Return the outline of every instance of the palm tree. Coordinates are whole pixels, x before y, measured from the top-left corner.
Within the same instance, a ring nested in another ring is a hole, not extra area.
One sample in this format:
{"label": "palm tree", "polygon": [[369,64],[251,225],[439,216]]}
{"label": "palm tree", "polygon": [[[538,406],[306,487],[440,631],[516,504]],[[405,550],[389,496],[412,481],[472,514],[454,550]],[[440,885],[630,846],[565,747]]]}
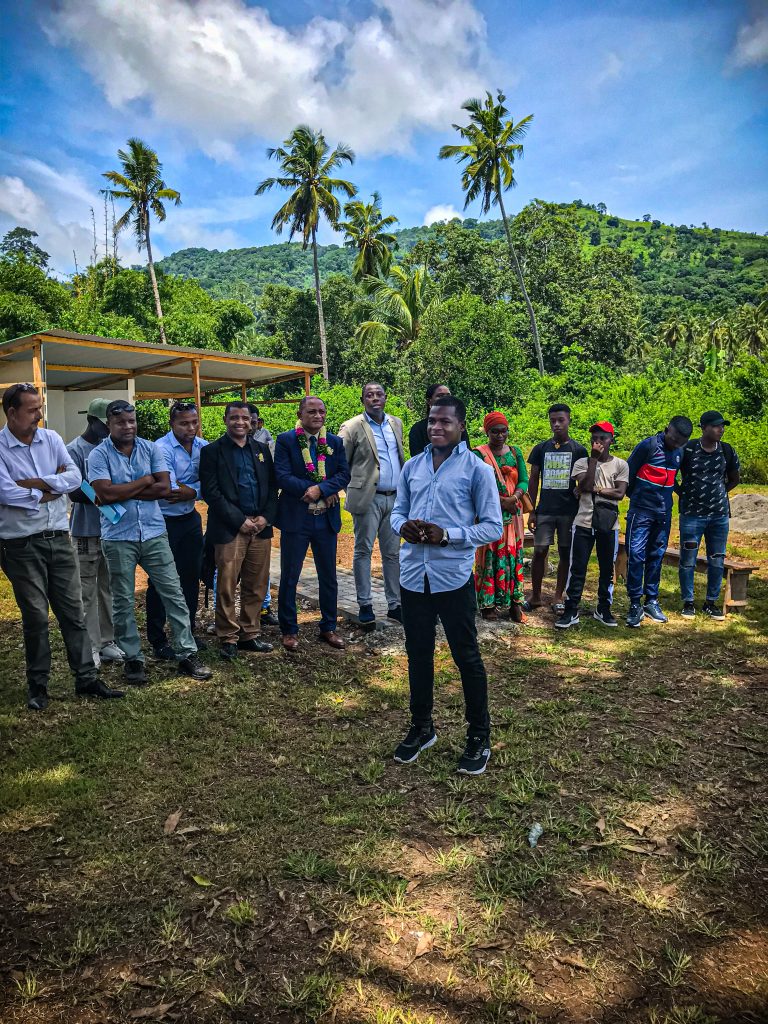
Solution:
{"label": "palm tree", "polygon": [[744,304],[739,312],[735,325],[735,331],[738,339],[751,356],[760,356],[763,350],[768,347],[768,319],[765,312],[765,299],[759,307],[750,303]]}
{"label": "palm tree", "polygon": [[540,374],[544,375],[544,364],[535,313],[527,291],[521,267],[513,244],[502,193],[516,185],[513,168],[514,160],[523,156],[522,140],[534,115],[529,115],[516,124],[507,118],[508,110],[504,105],[505,95],[498,90],[496,103],[488,91],[485,101],[470,99],[461,106],[470,114],[470,124],[452,126],[467,143],[459,145],[443,145],[439,152],[439,159],[456,158],[458,162],[466,164],[462,172],[462,188],[465,194],[465,208],[478,197],[481,201],[481,213],[488,213],[492,205],[498,205],[502,216],[512,267],[524,298]]}
{"label": "palm tree", "polygon": [[345,205],[344,212],[349,221],[339,223],[338,227],[346,232],[344,245],[357,250],[357,254],[353,267],[353,279],[358,282],[368,276],[386,278],[389,272],[393,249],[397,249],[397,240],[395,235],[384,230],[399,222],[398,218],[392,215],[383,218],[381,208],[381,198],[379,192],[373,192],[370,204],[356,200]]}
{"label": "palm tree", "polygon": [[297,231],[302,233],[303,249],[312,246],[316,304],[318,313],[322,366],[325,379],[329,379],[326,335],[319,275],[316,234],[321,214],[336,228],[341,211],[335,192],[343,192],[351,199],[356,193],[356,187],[346,180],[330,177],[330,172],[345,162],[352,164],[356,156],[349,147],[339,144],[331,153],[321,130],[317,132],[305,125],[300,125],[293,130],[281,147],[267,149],[267,156],[280,164],[284,176],[265,179],[256,189],[256,195],[261,195],[275,186],[291,190],[290,196],[273,218],[272,228],[279,235],[286,226],[290,227],[290,240]]}
{"label": "palm tree", "polygon": [[374,314],[377,318],[361,323],[356,332],[357,340],[374,342],[391,338],[399,352],[405,350],[418,336],[424,315],[438,300],[434,284],[425,267],[417,267],[407,270],[397,264],[391,270],[388,281],[371,275],[363,280],[366,290],[374,299]]}
{"label": "palm tree", "polygon": [[122,172],[113,171],[102,174],[115,187],[103,190],[113,199],[127,199],[130,203],[129,209],[114,224],[114,233],[117,234],[129,225],[133,226],[139,249],[146,246],[148,268],[153,291],[161,341],[166,343],[162,309],[153,260],[150,235],[150,212],[161,222],[166,219],[166,212],[162,200],[169,200],[178,206],[181,202],[180,192],[166,186],[161,176],[162,166],[156,153],[138,138],[130,138],[128,142],[128,151],[118,150],[117,154],[122,166]]}

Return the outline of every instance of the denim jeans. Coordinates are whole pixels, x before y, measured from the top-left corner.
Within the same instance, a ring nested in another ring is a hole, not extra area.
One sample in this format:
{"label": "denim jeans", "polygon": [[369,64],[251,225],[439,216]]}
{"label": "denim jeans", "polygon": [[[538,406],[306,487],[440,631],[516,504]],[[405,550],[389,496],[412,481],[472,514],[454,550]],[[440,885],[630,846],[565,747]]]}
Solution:
{"label": "denim jeans", "polygon": [[707,561],[707,577],[706,600],[713,603],[717,601],[722,585],[726,547],[729,530],[729,516],[713,518],[680,515],[680,551],[679,576],[682,599],[684,603],[692,603],[694,598],[694,575],[700,542],[704,537]]}
{"label": "denim jeans", "polygon": [[442,622],[453,659],[459,670],[463,687],[468,734],[488,737],[490,733],[487,675],[478,646],[476,623],[476,603],[474,578],[471,574],[466,584],[456,590],[432,594],[425,578],[425,592],[413,592],[401,586],[401,600],[409,676],[411,717],[414,725],[426,727],[432,720],[434,682],[434,662],[437,619]]}
{"label": "denim jeans", "polygon": [[158,537],[143,541],[117,540],[102,540],[102,546],[109,568],[113,599],[113,620],[116,642],[125,653],[127,660],[144,660],[135,615],[135,575],[137,564],[142,567],[153,584],[164,606],[171,635],[171,645],[178,657],[187,657],[197,652],[197,646],[191,633],[189,612],[182,591],[177,570],[166,533]]}
{"label": "denim jeans", "polygon": [[626,583],[628,596],[631,603],[639,603],[643,595],[649,600],[658,600],[662,565],[668,543],[671,526],[671,513],[666,515],[658,515],[640,510],[634,511],[630,508],[627,517],[625,540],[627,557],[627,570]]}
{"label": "denim jeans", "polygon": [[[194,632],[199,599],[200,577],[203,554],[203,532],[200,514],[194,510],[184,515],[165,517],[168,540],[189,614],[191,628]],[[147,588],[146,605],[147,639],[154,649],[168,643],[165,633],[166,615],[164,605],[154,585],[150,580]]]}

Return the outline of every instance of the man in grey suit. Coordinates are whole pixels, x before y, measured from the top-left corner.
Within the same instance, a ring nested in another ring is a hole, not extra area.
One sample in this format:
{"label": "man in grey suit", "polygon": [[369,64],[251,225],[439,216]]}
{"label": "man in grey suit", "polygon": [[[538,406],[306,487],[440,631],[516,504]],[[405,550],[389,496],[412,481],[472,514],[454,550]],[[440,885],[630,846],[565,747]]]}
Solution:
{"label": "man in grey suit", "polygon": [[385,414],[386,390],[380,383],[372,382],[364,386],[362,392],[363,413],[342,424],[339,433],[343,440],[351,477],[346,493],[346,508],[353,516],[355,540],[353,565],[361,625],[375,627],[371,588],[371,555],[377,535],[381,554],[389,618],[401,621],[399,574],[399,556],[400,538],[390,529],[390,516],[394,505],[399,477],[405,460],[403,444],[403,425],[401,419]]}

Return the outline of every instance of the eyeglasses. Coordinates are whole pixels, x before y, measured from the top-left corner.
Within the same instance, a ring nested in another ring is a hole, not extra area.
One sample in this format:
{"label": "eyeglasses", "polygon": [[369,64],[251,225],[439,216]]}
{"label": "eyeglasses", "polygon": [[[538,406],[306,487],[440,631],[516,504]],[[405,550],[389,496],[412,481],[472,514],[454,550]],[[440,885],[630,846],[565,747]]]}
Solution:
{"label": "eyeglasses", "polygon": [[106,416],[108,417],[116,415],[121,415],[125,413],[135,413],[135,407],[129,403],[121,400],[119,400],[109,404],[106,410]]}

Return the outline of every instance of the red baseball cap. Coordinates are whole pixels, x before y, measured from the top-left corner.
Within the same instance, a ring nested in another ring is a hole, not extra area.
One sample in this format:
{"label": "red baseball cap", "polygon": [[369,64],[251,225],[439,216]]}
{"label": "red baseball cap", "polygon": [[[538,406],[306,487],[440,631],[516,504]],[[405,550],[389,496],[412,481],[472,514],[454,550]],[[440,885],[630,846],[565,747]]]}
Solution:
{"label": "red baseball cap", "polygon": [[608,421],[601,421],[594,424],[589,428],[591,432],[598,430],[614,436],[615,432],[613,424]]}

